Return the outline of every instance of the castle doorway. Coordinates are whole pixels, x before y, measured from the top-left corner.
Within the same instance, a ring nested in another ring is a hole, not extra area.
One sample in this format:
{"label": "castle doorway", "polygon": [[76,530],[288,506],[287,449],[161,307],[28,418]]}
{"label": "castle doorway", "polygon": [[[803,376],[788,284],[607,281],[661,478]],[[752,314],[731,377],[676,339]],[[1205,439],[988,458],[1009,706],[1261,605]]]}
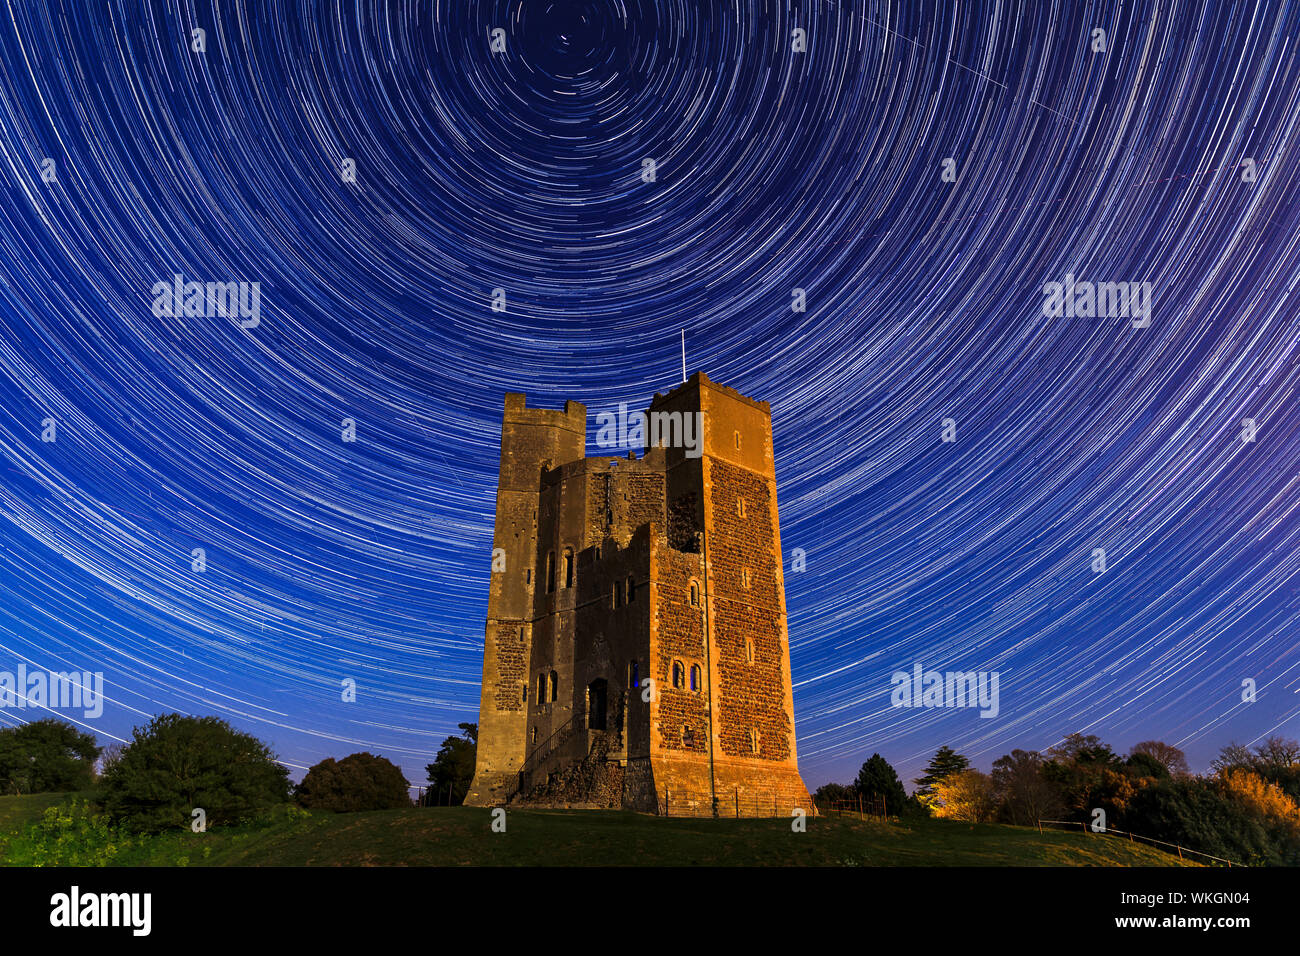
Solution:
{"label": "castle doorway", "polygon": [[607,694],[607,681],[601,678],[591,682],[588,686],[588,730],[606,730]]}

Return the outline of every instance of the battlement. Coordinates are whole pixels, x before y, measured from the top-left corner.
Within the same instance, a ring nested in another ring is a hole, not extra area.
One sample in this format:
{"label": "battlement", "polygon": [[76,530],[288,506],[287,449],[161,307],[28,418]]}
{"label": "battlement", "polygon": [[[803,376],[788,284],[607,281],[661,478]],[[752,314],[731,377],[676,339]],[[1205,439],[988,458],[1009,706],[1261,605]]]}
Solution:
{"label": "battlement", "polygon": [[770,416],[770,406],[767,401],[753,399],[728,386],[713,382],[703,371],[697,371],[690,376],[687,381],[665,393],[656,393],[651,403],[652,409],[703,389],[709,389],[720,395],[748,405]]}
{"label": "battlement", "polygon": [[586,435],[587,410],[584,404],[574,401],[566,401],[563,410],[552,409],[528,408],[526,404],[526,396],[522,393],[505,393],[503,423],[514,424],[540,425],[564,429]]}

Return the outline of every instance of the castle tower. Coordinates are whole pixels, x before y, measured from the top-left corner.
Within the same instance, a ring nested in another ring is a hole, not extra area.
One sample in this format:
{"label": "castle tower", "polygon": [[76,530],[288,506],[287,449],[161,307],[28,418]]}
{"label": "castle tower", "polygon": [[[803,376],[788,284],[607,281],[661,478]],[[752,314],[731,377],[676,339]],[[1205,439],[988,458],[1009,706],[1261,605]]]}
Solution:
{"label": "castle tower", "polygon": [[608,806],[671,814],[788,815],[795,806],[812,813],[811,801],[798,773],[770,409],[698,373],[666,395],[656,395],[644,423],[647,452],[642,458],[584,458],[585,408],[570,402],[564,412],[525,409],[522,396],[507,395],[495,545],[506,561],[495,566],[490,594],[476,775],[466,804],[483,806],[514,800],[537,804]]}
{"label": "castle tower", "polygon": [[586,409],[579,403],[567,402],[563,411],[527,409],[523,394],[512,393],[505,395],[493,552],[480,706],[476,769],[471,794],[486,806],[499,801],[515,783],[525,756],[528,680],[533,628],[537,620],[535,605],[539,484],[542,473],[555,465],[582,459],[585,455]]}

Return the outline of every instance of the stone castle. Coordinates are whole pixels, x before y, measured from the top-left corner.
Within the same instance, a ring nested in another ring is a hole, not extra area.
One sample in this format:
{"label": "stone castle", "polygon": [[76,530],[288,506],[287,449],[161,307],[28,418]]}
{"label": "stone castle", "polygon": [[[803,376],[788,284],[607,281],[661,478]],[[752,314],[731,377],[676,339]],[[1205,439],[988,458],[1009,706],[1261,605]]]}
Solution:
{"label": "stone castle", "polygon": [[814,812],[797,763],[770,408],[698,373],[666,395],[656,395],[646,418],[652,438],[643,457],[586,457],[587,410],[571,401],[561,410],[528,409],[523,394],[506,394],[482,685],[476,772],[465,804],[488,807],[507,803],[620,808],[662,814],[789,816],[795,808]]}

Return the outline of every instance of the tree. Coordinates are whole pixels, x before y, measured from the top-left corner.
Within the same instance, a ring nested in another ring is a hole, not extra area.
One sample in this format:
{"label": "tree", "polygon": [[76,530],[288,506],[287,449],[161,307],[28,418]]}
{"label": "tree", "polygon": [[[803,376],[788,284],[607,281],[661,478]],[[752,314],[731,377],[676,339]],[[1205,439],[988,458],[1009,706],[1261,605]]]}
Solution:
{"label": "tree", "polygon": [[87,789],[93,782],[95,760],[100,752],[93,735],[79,731],[74,725],[54,718],[47,718],[12,727],[0,729],[0,793],[66,792]]}
{"label": "tree", "polygon": [[1246,746],[1235,742],[1231,742],[1220,750],[1219,754],[1211,764],[1211,769],[1215,774],[1235,768],[1252,768],[1254,763],[1254,756]]}
{"label": "tree", "polygon": [[1004,822],[1025,826],[1035,825],[1038,820],[1055,818],[1062,811],[1062,800],[1057,790],[1043,774],[1044,760],[1037,751],[1015,750],[993,762],[991,780],[999,816]]}
{"label": "tree", "polygon": [[1120,759],[1108,745],[1104,743],[1096,735],[1085,735],[1078,733],[1070,733],[1060,744],[1048,749],[1048,756],[1057,763],[1068,764],[1091,764],[1118,767],[1121,763]]}
{"label": "tree", "polygon": [[[1044,778],[1056,787],[1061,796],[1067,819],[1090,820],[1093,810],[1101,807],[1112,820],[1123,812],[1136,790],[1134,780],[1125,770],[1125,763],[1096,736],[1075,733],[1067,736],[1062,743],[1048,750],[1050,759],[1043,764]],[[1137,785],[1144,785],[1139,777]]]}
{"label": "tree", "polygon": [[1271,737],[1251,750],[1246,746],[1233,742],[1223,748],[1211,765],[1211,770],[1221,777],[1227,770],[1242,769],[1253,771],[1269,782],[1276,784],[1293,797],[1300,797],[1300,743],[1292,739],[1277,737]]}
{"label": "tree", "polygon": [[434,802],[446,802],[453,806],[462,804],[471,784],[475,770],[478,727],[477,723],[459,723],[458,728],[463,732],[463,736],[450,736],[444,739],[434,761],[426,767]]}
{"label": "tree", "polygon": [[311,767],[295,791],[296,800],[305,808],[344,812],[405,808],[411,806],[409,786],[401,769],[381,756],[361,752],[352,754],[339,761],[329,757]]}
{"label": "tree", "polygon": [[120,759],[121,754],[126,745],[122,742],[116,742],[105,747],[101,752],[99,766],[100,768],[99,773],[101,777],[107,774],[110,770]]}
{"label": "tree", "polygon": [[928,807],[933,805],[935,785],[949,775],[961,772],[969,768],[969,760],[945,744],[940,747],[925,769],[925,773],[922,777],[914,779],[914,783],[918,785],[915,795],[922,804]]}
{"label": "tree", "polygon": [[1136,755],[1143,754],[1152,758],[1161,764],[1167,771],[1169,776],[1184,776],[1189,774],[1190,770],[1184,752],[1175,746],[1157,740],[1150,740],[1137,743],[1131,748],[1129,756],[1130,760]]}
{"label": "tree", "polygon": [[1274,736],[1269,738],[1258,746],[1255,751],[1254,768],[1266,773],[1289,768],[1300,763],[1300,741]]}
{"label": "tree", "polygon": [[942,818],[976,823],[991,822],[997,809],[992,782],[989,776],[975,769],[968,769],[947,775],[934,783],[934,799],[932,804],[935,816]]}
{"label": "tree", "polygon": [[861,767],[853,789],[865,799],[882,798],[886,814],[898,815],[903,812],[907,802],[907,794],[894,768],[878,753],[874,753]]}
{"label": "tree", "polygon": [[1139,779],[1149,778],[1158,780],[1171,778],[1171,774],[1167,766],[1151,754],[1142,752],[1134,752],[1129,755],[1125,762],[1125,770],[1133,777]]}
{"label": "tree", "polygon": [[102,776],[104,807],[110,817],[135,829],[150,832],[191,825],[194,810],[202,809],[207,825],[234,824],[287,801],[289,793],[288,772],[264,743],[215,717],[192,717],[174,713],[154,717],[147,726],[134,728],[132,738]]}
{"label": "tree", "polygon": [[819,787],[813,795],[814,802],[819,808],[830,809],[837,803],[846,804],[856,800],[857,791],[853,787],[831,782]]}
{"label": "tree", "polygon": [[1238,768],[1223,772],[1219,777],[1226,792],[1283,831],[1285,837],[1293,842],[1300,838],[1300,805],[1275,784],[1269,782],[1256,773]]}
{"label": "tree", "polygon": [[1300,860],[1300,852],[1275,829],[1270,830],[1270,820],[1246,799],[1230,790],[1220,777],[1188,777],[1172,779],[1140,790],[1134,795],[1127,812],[1124,828],[1136,833],[1248,865],[1293,865]]}

